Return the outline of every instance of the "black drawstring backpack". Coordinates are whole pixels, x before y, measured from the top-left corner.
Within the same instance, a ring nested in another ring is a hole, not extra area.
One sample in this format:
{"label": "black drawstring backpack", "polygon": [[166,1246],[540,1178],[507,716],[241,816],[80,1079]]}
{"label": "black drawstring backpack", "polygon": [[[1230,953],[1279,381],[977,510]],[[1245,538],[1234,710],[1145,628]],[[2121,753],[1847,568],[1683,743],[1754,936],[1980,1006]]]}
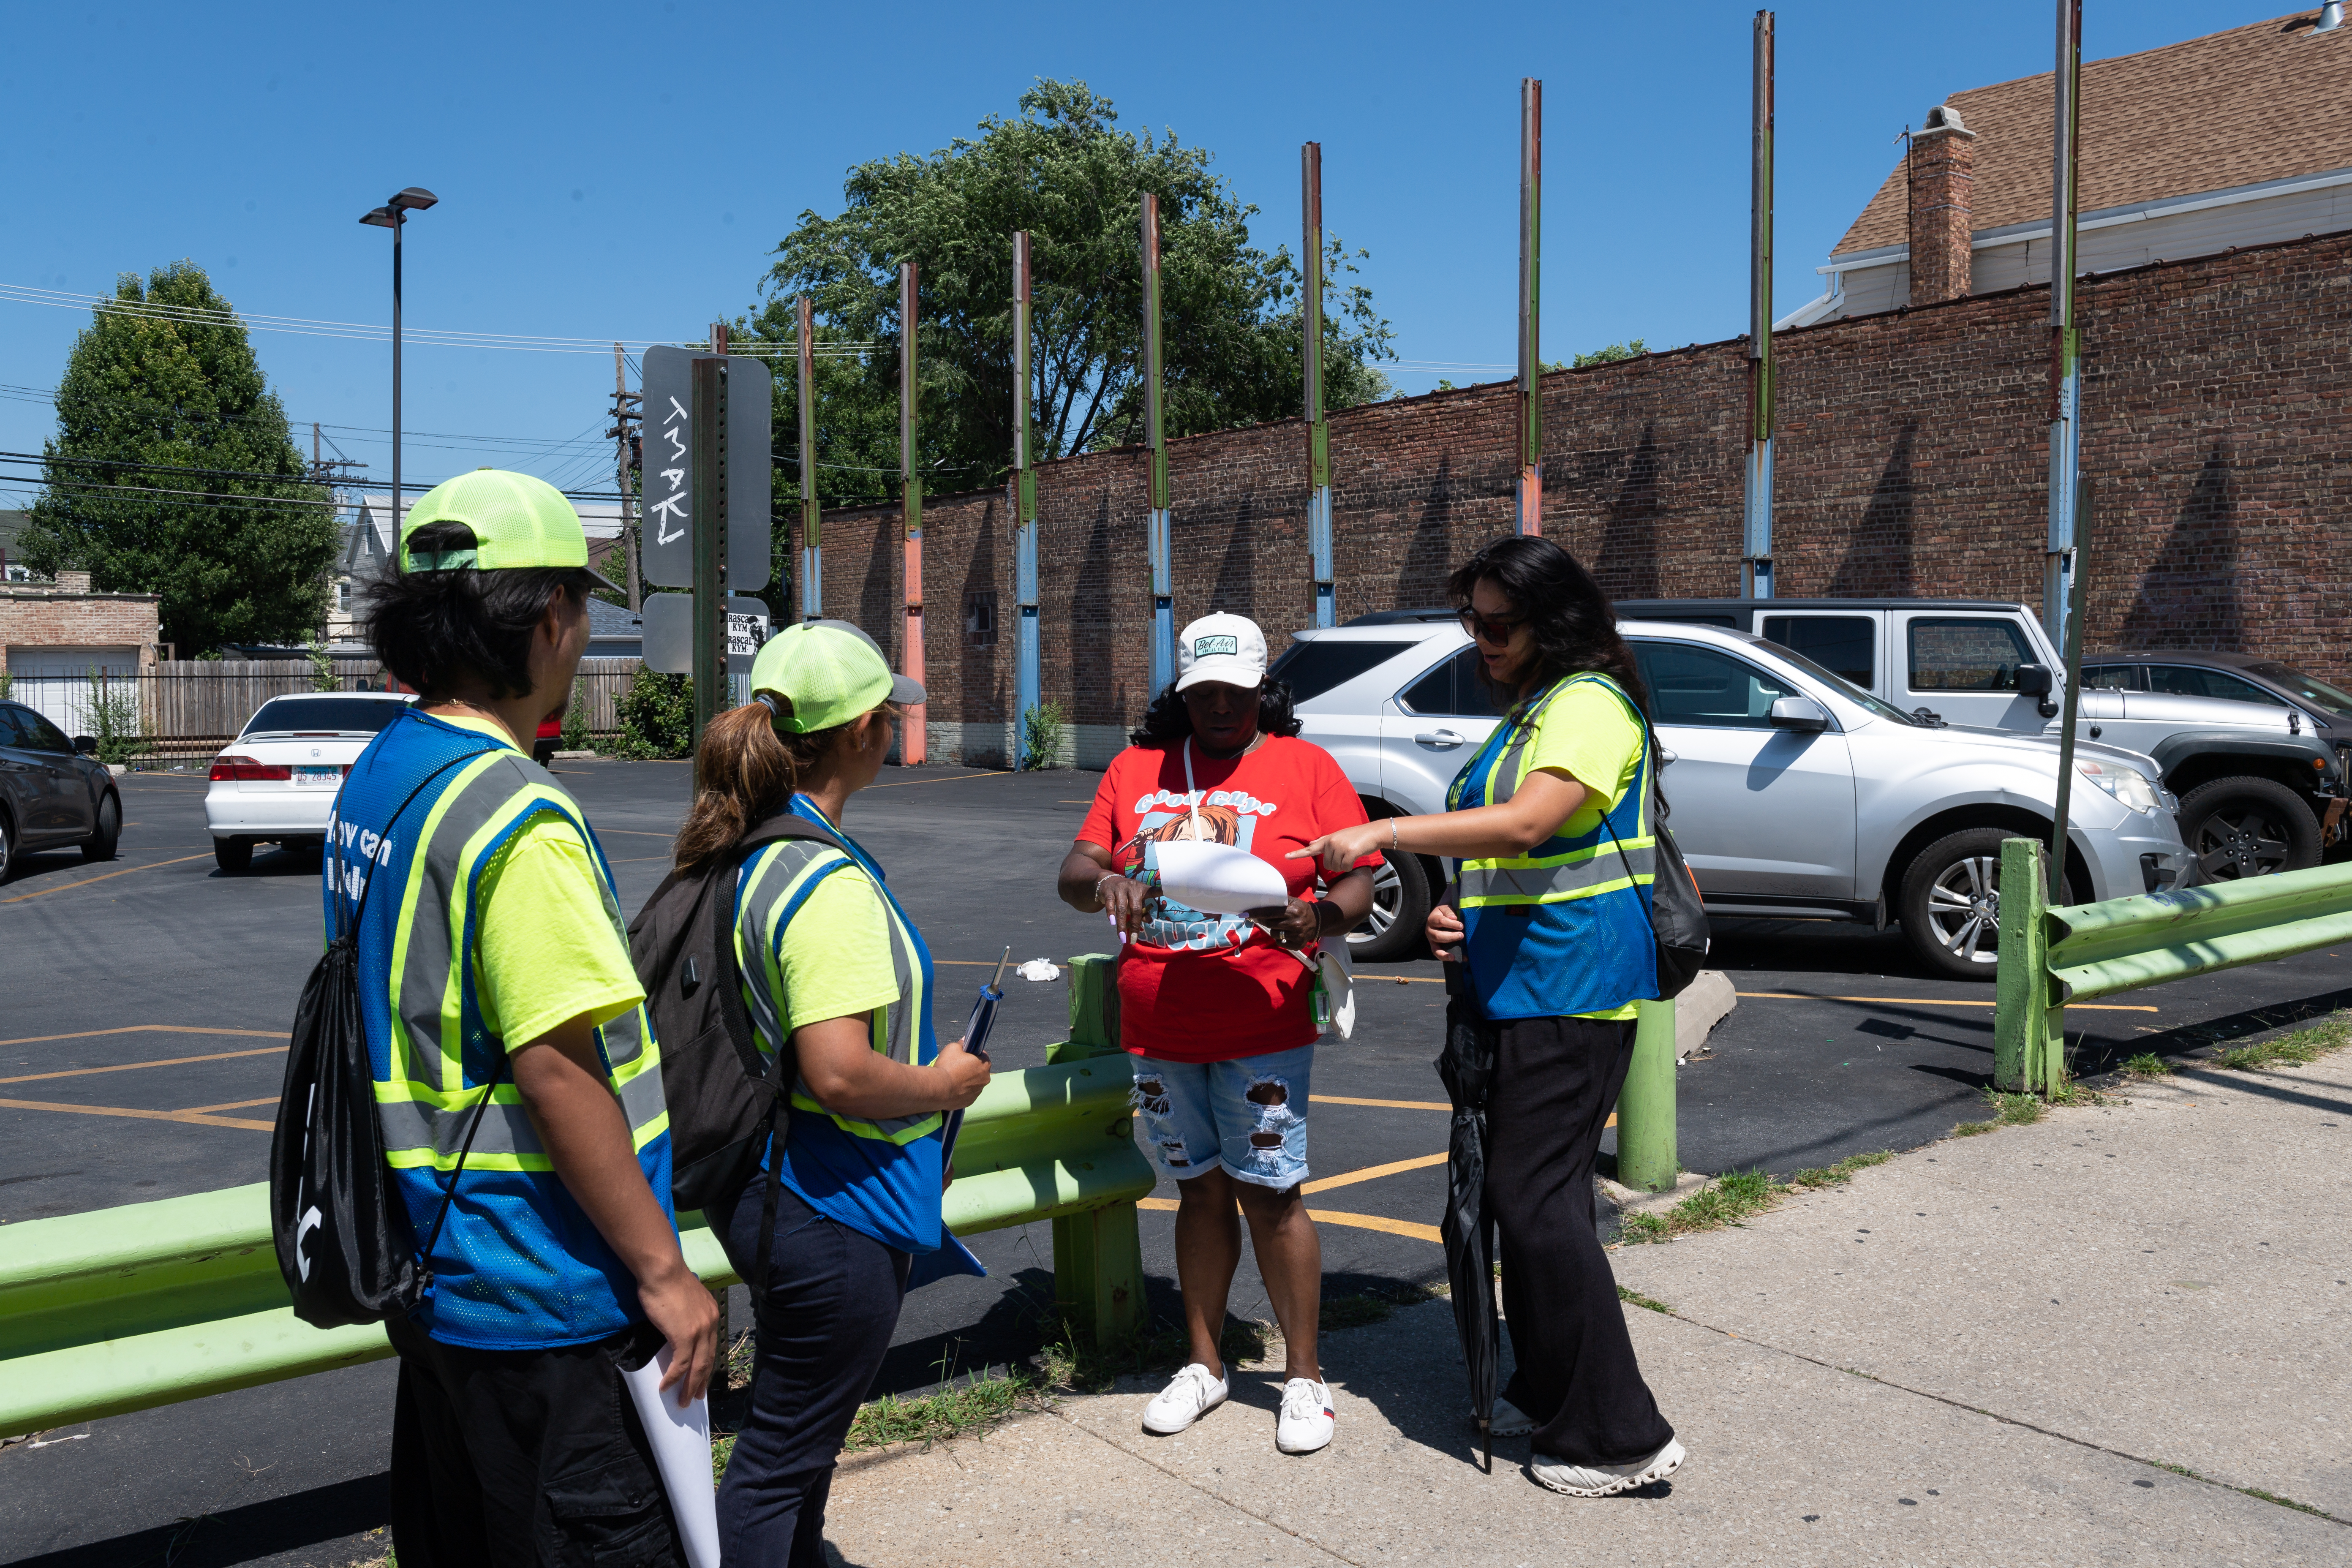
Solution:
{"label": "black drawstring backpack", "polygon": [[[274,1248],[298,1318],[320,1329],[376,1321],[414,1310],[433,1282],[429,1263],[480,1121],[507,1063],[502,1050],[478,1106],[425,1246],[418,1250],[404,1209],[388,1180],[370,1051],[363,1027],[356,947],[361,921],[380,865],[373,868],[348,927],[342,924],[307,981],[298,1007],[268,1162]],[[385,825],[385,835],[426,785],[452,767],[484,753],[474,751],[444,764],[420,783]],[[342,870],[340,833],[332,835],[339,887]]]}
{"label": "black drawstring backpack", "polygon": [[[1690,985],[1701,970],[1711,947],[1710,924],[1704,910],[1701,892],[1665,820],[1669,808],[1657,777],[1655,733],[1643,715],[1644,743],[1648,752],[1654,855],[1650,915],[1654,945],[1658,999],[1673,999]],[[1601,819],[1630,875],[1633,872],[1629,858],[1604,812]]]}

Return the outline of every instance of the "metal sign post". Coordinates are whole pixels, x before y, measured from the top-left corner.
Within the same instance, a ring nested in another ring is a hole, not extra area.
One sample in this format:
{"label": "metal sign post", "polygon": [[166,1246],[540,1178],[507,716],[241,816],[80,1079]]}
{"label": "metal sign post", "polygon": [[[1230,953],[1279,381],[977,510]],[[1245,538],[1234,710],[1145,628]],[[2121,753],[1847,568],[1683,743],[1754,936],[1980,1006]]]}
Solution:
{"label": "metal sign post", "polygon": [[1302,245],[1303,325],[1302,362],[1310,488],[1307,512],[1314,626],[1328,627],[1337,624],[1328,430],[1324,405],[1324,360],[1321,258],[1323,252],[1319,142],[1306,142],[1302,149]]}
{"label": "metal sign post", "polygon": [[2043,610],[2046,631],[2063,654],[2070,651],[2065,630],[2074,553],[2074,522],[2078,511],[2074,492],[2080,464],[2081,415],[2080,341],[2074,309],[2077,258],[2077,185],[2081,68],[2081,0],[2057,0],[2057,59],[2054,73],[2053,136],[2053,199],[2051,257],[2048,534],[2045,556]]}
{"label": "metal sign post", "polygon": [[1014,768],[1033,766],[1036,760],[1029,754],[1026,717],[1040,702],[1038,574],[1035,477],[1034,472],[1031,404],[1031,285],[1030,235],[1024,231],[1013,233],[1013,451],[1010,489],[1015,521],[1016,657],[1013,755]]}
{"label": "metal sign post", "polygon": [[1519,423],[1516,503],[1517,533],[1527,536],[1541,535],[1542,528],[1542,424],[1539,346],[1541,131],[1542,84],[1538,79],[1523,79],[1521,110],[1519,313]]}
{"label": "metal sign post", "polygon": [[709,498],[689,532],[694,570],[692,658],[693,744],[697,764],[696,791],[703,785],[698,772],[699,743],[709,721],[725,707],[722,692],[726,667],[725,626],[721,595],[729,521],[728,365],[721,355],[700,355],[691,361],[691,407],[694,489],[699,496]]}
{"label": "metal sign post", "polygon": [[802,547],[800,582],[802,619],[814,620],[823,616],[821,520],[815,480],[816,458],[814,443],[812,300],[803,295],[797,301],[798,359],[797,402],[801,480]]}
{"label": "metal sign post", "polygon": [[1774,381],[1772,353],[1772,301],[1775,49],[1774,13],[1759,9],[1753,24],[1751,170],[1751,282],[1748,337],[1748,432],[1746,475],[1742,591],[1745,597],[1772,597]]}
{"label": "metal sign post", "polygon": [[2063,643],[2065,688],[2061,718],[2060,766],[2050,863],[2050,898],[2052,904],[2064,904],[2064,873],[2079,703],[2086,574],[2084,555],[2089,534],[2092,481],[2083,477],[2074,491],[2077,505],[2071,570],[2071,601],[2068,616],[2070,635]]}

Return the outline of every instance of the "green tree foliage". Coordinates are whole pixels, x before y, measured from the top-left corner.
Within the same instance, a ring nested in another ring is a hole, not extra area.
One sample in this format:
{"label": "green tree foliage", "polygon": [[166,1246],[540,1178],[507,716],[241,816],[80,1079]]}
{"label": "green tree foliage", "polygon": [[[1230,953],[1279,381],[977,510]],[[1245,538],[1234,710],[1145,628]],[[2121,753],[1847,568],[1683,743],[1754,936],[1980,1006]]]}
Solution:
{"label": "green tree foliage", "polygon": [[[776,249],[765,306],[738,327],[740,339],[782,346],[796,342],[795,298],[809,294],[818,321],[815,389],[819,499],[828,505],[890,500],[898,494],[898,263],[910,258],[919,266],[919,400],[923,483],[932,492],[968,491],[1001,483],[1011,461],[1013,377],[1011,233],[1031,232],[1036,458],[1043,458],[1139,440],[1142,437],[1139,215],[1144,192],[1160,197],[1167,432],[1171,437],[1295,416],[1302,412],[1301,276],[1291,251],[1254,247],[1247,226],[1258,209],[1236,202],[1202,149],[1117,129],[1114,106],[1082,84],[1042,81],[1021,98],[1017,117],[984,119],[977,132],[926,157],[905,153],[852,167],[838,217],[806,212]],[[1392,356],[1390,331],[1363,284],[1345,281],[1362,255],[1329,238],[1326,265],[1326,402],[1335,409],[1377,399],[1391,390],[1374,363]],[[777,516],[789,520],[799,488],[796,375],[788,353],[776,357]]]}
{"label": "green tree foliage", "polygon": [[[1636,338],[1629,342],[1611,343],[1594,351],[1576,353],[1573,357],[1572,368],[1580,369],[1590,366],[1643,357],[1647,352],[1644,340]],[[1556,365],[1546,368],[1561,368]]]}
{"label": "green tree foliage", "polygon": [[159,594],[163,637],[189,658],[227,643],[302,641],[316,634],[325,613],[326,573],[340,542],[333,511],[325,489],[310,483],[278,397],[268,390],[243,326],[201,269],[184,260],[155,271],[145,283],[127,273],[77,341],[56,395],[59,433],[44,446],[46,491],[36,504],[23,540],[27,563],[47,574],[66,566],[89,569],[99,590]]}
{"label": "green tree foliage", "polygon": [[641,668],[615,703],[622,731],[615,746],[616,754],[629,760],[649,760],[687,757],[691,754],[693,715],[692,682],[690,677]]}

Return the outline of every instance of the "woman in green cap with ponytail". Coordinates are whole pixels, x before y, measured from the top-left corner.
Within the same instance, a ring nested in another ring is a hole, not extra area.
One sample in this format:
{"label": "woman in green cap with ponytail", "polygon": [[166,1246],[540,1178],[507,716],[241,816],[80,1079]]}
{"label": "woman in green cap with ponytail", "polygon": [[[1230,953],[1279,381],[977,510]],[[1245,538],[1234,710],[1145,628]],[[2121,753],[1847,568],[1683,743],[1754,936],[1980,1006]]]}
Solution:
{"label": "woman in green cap with ponytail", "polygon": [[944,1245],[962,1256],[940,1226],[944,1113],[971,1105],[988,1081],[989,1067],[957,1042],[938,1046],[929,1023],[932,961],[913,922],[888,889],[881,868],[842,827],[848,797],[875,782],[904,706],[925,700],[920,684],[893,674],[873,641],[846,622],[810,622],[781,632],[759,652],[751,679],[755,700],[712,721],[697,752],[701,791],[676,844],[676,864],[687,870],[730,853],[751,826],[787,809],[826,831],[830,837],[776,839],[745,856],[736,883],[736,951],[761,1053],[793,1052],[789,1130],[741,1192],[709,1210],[713,1226],[741,1278],[756,1281],[770,1163],[776,1182],[765,1279],[753,1286],[759,1360],[749,1415],[719,1490],[719,1535],[727,1561],[819,1568],[826,1494],[840,1446],[891,1342],[911,1265]]}

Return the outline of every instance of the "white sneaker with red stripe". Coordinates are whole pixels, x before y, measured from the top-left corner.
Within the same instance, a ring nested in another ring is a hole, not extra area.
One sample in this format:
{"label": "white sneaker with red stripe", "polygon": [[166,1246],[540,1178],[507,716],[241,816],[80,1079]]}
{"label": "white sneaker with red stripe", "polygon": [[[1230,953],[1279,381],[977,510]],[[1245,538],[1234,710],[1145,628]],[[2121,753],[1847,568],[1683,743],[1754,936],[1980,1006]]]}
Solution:
{"label": "white sneaker with red stripe", "polygon": [[1297,1376],[1285,1384],[1277,1427],[1277,1448],[1286,1454],[1306,1454],[1319,1450],[1331,1443],[1337,1425],[1329,1388],[1325,1383]]}

